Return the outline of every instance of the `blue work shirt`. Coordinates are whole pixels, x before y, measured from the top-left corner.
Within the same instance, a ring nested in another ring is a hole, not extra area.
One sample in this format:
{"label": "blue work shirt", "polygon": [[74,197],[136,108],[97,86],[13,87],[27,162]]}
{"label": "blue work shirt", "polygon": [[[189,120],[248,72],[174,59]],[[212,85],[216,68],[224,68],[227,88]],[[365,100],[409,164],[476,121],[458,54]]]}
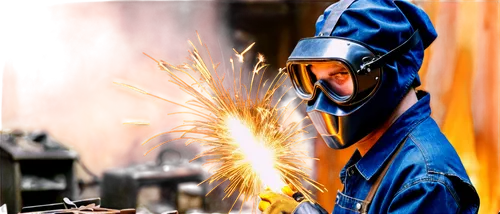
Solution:
{"label": "blue work shirt", "polygon": [[[333,213],[358,213],[363,207],[368,205],[368,213],[477,213],[479,208],[479,197],[468,176],[458,155],[453,147],[430,116],[430,95],[426,92],[420,91],[416,94],[420,100],[398,118],[371,149],[362,157],[357,149],[339,175],[344,187],[342,192],[338,191]],[[380,183],[378,190],[370,203],[364,201],[372,185],[393,154],[401,143],[404,143]]]}

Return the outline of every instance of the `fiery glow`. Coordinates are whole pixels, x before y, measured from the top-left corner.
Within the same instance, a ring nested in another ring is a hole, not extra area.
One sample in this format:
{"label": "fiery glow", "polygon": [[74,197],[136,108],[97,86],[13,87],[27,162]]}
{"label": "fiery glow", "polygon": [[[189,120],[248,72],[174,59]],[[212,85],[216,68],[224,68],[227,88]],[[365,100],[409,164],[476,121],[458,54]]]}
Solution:
{"label": "fiery glow", "polygon": [[252,134],[251,130],[238,119],[234,117],[227,117],[227,126],[229,130],[230,137],[235,141],[232,142],[239,146],[239,151],[241,151],[244,158],[243,160],[243,164],[250,164],[253,170],[266,186],[276,191],[280,191],[280,188],[285,185],[279,177],[278,171],[274,167],[274,163],[276,162],[276,158],[272,151],[272,148],[267,148],[264,141],[258,137]]}
{"label": "fiery glow", "polygon": [[[280,91],[287,77],[281,70],[273,79],[263,81],[262,75],[254,89],[254,82],[256,75],[263,74],[266,66],[263,55],[258,55],[258,61],[252,72],[251,82],[248,88],[242,81],[242,68],[237,71],[238,66],[231,57],[230,61],[231,66],[229,71],[218,71],[219,65],[214,63],[207,48],[198,36],[199,43],[206,49],[206,55],[211,63],[207,65],[202,55],[191,41],[190,62],[175,66],[164,61],[159,61],[145,54],[159,64],[157,65],[171,77],[171,82],[176,85],[193,99],[185,103],[179,103],[157,96],[146,91],[124,83],[115,83],[139,92],[168,102],[183,107],[185,111],[170,114],[186,114],[193,115],[199,119],[185,120],[183,124],[167,132],[160,133],[146,140],[144,144],[161,135],[174,133],[178,133],[180,137],[166,141],[154,146],[150,151],[166,143],[177,140],[186,140],[186,145],[197,143],[208,148],[193,159],[204,157],[206,166],[212,166],[209,170],[213,174],[203,182],[216,183],[215,189],[222,183],[227,182],[224,199],[236,193],[237,198],[232,207],[240,198],[244,201],[253,200],[255,209],[256,196],[267,187],[278,191],[285,183],[292,186],[304,195],[306,199],[312,200],[310,191],[304,188],[301,182],[305,182],[322,192],[326,190],[322,185],[311,179],[305,171],[305,164],[304,159],[310,158],[304,152],[293,150],[294,146],[309,139],[302,139],[304,129],[310,125],[299,127],[306,117],[299,122],[285,123],[297,107],[289,108],[290,103],[282,106],[281,101],[290,88]],[[243,62],[243,55],[254,45],[252,44],[241,53],[235,52],[239,60]]]}

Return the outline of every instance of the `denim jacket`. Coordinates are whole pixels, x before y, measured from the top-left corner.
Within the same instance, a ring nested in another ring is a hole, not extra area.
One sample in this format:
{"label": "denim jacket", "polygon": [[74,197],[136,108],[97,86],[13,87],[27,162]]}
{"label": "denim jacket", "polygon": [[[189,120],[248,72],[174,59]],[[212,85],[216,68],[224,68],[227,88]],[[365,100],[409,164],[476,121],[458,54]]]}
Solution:
{"label": "denim jacket", "polygon": [[[337,192],[333,213],[361,213],[364,209],[369,213],[477,213],[479,208],[479,196],[468,177],[459,157],[453,147],[442,133],[436,123],[430,116],[430,95],[420,90],[417,94],[420,100],[399,117],[368,152],[362,158],[359,151],[355,152],[340,173],[340,179],[344,186],[343,190]],[[371,202],[364,201],[372,185],[393,154],[401,143],[404,143],[383,178]],[[324,213],[319,206],[305,202],[299,205],[294,213],[298,214],[307,213]]]}

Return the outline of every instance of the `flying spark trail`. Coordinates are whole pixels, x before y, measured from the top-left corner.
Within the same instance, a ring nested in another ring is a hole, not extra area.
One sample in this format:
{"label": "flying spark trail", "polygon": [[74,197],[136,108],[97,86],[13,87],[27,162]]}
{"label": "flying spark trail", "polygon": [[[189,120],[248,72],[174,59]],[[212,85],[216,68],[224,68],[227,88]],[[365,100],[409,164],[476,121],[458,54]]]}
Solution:
{"label": "flying spark trail", "polygon": [[150,125],[150,123],[145,121],[126,121],[128,122],[124,122],[121,124],[128,125]]}
{"label": "flying spark trail", "polygon": [[[271,80],[262,82],[262,76],[257,86],[257,96],[251,97],[255,76],[264,74],[266,66],[263,56],[259,54],[258,61],[251,72],[252,76],[249,90],[241,82],[243,68],[236,72],[234,59],[230,58],[231,72],[223,71],[228,75],[232,74],[232,87],[225,86],[224,81],[226,74],[221,76],[217,70],[219,64],[214,63],[206,45],[202,43],[198,34],[198,41],[205,50],[210,62],[208,66],[195,45],[189,40],[192,50],[188,62],[178,66],[173,65],[162,60],[157,60],[148,55],[144,54],[154,60],[171,78],[171,82],[177,86],[193,99],[185,103],[179,103],[160,97],[128,84],[120,83],[115,83],[133,90],[168,102],[182,107],[186,111],[171,113],[175,114],[189,114],[195,116],[199,119],[186,121],[172,130],[158,134],[146,140],[143,145],[164,134],[178,133],[179,137],[157,144],[145,154],[166,143],[177,140],[186,140],[186,145],[197,143],[210,149],[199,153],[192,161],[202,157],[206,157],[205,165],[211,165],[212,175],[203,182],[216,183],[214,187],[207,195],[224,182],[229,182],[224,190],[225,194],[224,199],[236,193],[238,195],[231,209],[239,199],[246,201],[253,200],[255,205],[257,195],[266,188],[278,190],[285,185],[290,186],[303,194],[306,199],[313,201],[310,190],[304,188],[302,181],[322,192],[327,189],[312,179],[306,172],[304,159],[309,158],[301,151],[293,150],[294,146],[307,140],[302,138],[303,134],[307,133],[304,129],[310,125],[299,127],[307,118],[295,123],[284,124],[296,108],[290,111],[287,105],[279,108],[280,103],[285,94],[290,88],[283,90],[287,75],[280,69],[276,76]],[[240,53],[233,49],[239,62],[243,62],[243,55],[248,52],[254,44],[252,44]],[[258,96],[261,89],[264,95]]]}

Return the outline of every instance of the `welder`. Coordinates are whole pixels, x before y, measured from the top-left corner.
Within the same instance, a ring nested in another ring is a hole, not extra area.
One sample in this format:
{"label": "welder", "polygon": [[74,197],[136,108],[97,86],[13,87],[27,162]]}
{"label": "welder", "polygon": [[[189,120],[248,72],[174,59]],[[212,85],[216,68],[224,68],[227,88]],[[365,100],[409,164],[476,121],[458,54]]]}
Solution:
{"label": "welder", "polygon": [[[424,51],[436,38],[437,34],[428,16],[422,9],[408,1],[398,0],[340,0],[327,8],[317,21],[315,37],[300,40],[287,61],[287,72],[299,97],[307,102],[307,113],[320,136],[330,148],[339,149],[355,146],[356,150],[340,173],[343,190],[329,191],[336,195],[333,213],[477,213],[479,208],[479,197],[469,178],[457,153],[431,117],[430,96],[427,92],[415,89],[421,84],[418,73],[423,61]],[[259,207],[264,213],[329,213],[318,204],[290,197],[295,193],[289,189],[283,193],[265,191],[260,194],[261,200]]]}

